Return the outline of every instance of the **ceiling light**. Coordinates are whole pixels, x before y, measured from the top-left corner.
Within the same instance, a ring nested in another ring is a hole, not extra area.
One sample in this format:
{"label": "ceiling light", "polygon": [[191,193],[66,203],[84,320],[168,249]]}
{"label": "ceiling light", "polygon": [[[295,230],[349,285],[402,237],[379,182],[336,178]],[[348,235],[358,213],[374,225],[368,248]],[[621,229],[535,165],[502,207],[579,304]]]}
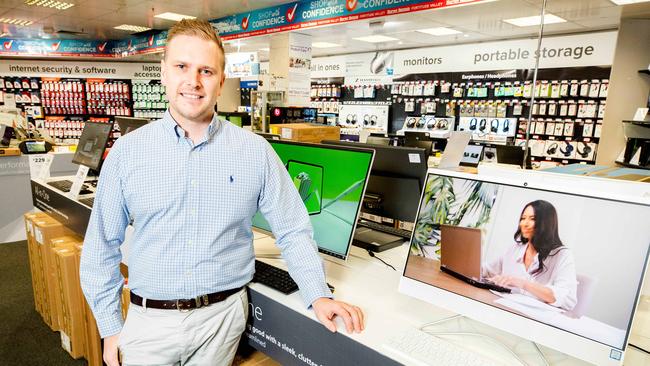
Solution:
{"label": "ceiling light", "polygon": [[641,3],[650,1],[650,0],[609,0],[612,2],[617,5],[626,5],[630,4]]}
{"label": "ceiling light", "polygon": [[28,26],[34,23],[32,21],[22,19],[8,18],[0,18],[0,23],[3,23],[18,26]]}
{"label": "ceiling light", "polygon": [[312,47],[317,48],[327,48],[342,47],[340,46],[342,45],[333,43],[327,42],[312,42]]}
{"label": "ceiling light", "polygon": [[65,10],[70,8],[74,6],[76,4],[61,1],[51,0],[25,0],[25,4],[29,6],[38,6],[52,8],[60,10]]}
{"label": "ceiling light", "polygon": [[173,21],[180,21],[184,19],[196,19],[196,17],[187,15],[180,14],[169,12],[165,12],[165,13],[154,15],[154,17]]}
{"label": "ceiling light", "polygon": [[[540,25],[541,21],[541,16],[537,15],[535,16],[523,17],[519,18],[507,19],[503,21],[505,22],[519,27],[536,26]],[[566,22],[566,20],[555,15],[551,14],[545,14],[544,19],[544,25],[549,24],[562,23]]]}
{"label": "ceiling light", "polygon": [[400,39],[385,36],[381,35],[371,35],[373,36],[358,37],[353,39],[366,42],[373,43],[377,43],[394,41],[398,41]]}
{"label": "ceiling light", "polygon": [[462,32],[449,28],[443,27],[438,27],[436,28],[430,28],[417,30],[417,32],[425,33],[428,34],[436,36],[443,36],[448,35],[461,34]]}
{"label": "ceiling light", "polygon": [[151,28],[140,26],[125,24],[123,24],[118,26],[114,27],[114,29],[132,32],[135,33],[151,30]]}

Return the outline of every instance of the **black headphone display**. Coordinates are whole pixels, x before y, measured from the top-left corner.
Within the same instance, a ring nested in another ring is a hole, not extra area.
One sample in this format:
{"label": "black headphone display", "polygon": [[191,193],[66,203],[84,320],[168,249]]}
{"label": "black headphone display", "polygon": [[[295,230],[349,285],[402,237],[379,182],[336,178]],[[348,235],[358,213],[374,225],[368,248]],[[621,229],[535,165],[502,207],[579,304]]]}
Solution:
{"label": "black headphone display", "polygon": [[508,132],[510,127],[510,123],[509,119],[505,119],[503,125],[503,133],[507,133]]}
{"label": "black headphone display", "polygon": [[584,158],[588,158],[589,155],[592,151],[592,147],[585,142],[581,142],[583,148],[581,152],[579,145],[578,148],[576,150],[579,155]]}
{"label": "black headphone display", "polygon": [[566,141],[565,140],[565,144],[564,148],[560,147],[560,151],[565,157],[569,157],[572,155],[574,148],[574,147],[570,142]]}
{"label": "black headphone display", "polygon": [[346,122],[351,124],[355,124],[356,122],[356,115],[350,114],[348,114],[346,118]]}
{"label": "black headphone display", "polygon": [[425,118],[423,117],[419,117],[421,118],[417,119],[417,127],[420,128],[424,127],[425,123]]}
{"label": "black headphone display", "polygon": [[374,126],[375,125],[377,124],[377,119],[379,118],[375,115],[371,115],[370,118],[370,125]]}
{"label": "black headphone display", "polygon": [[547,152],[546,150],[547,155],[552,156],[550,155],[555,155],[559,147],[559,144],[555,142],[548,147]]}
{"label": "black headphone display", "polygon": [[473,131],[476,130],[478,121],[477,120],[476,118],[473,118],[470,120],[469,129]]}
{"label": "black headphone display", "polygon": [[370,122],[370,117],[367,113],[366,115],[364,115],[363,119],[363,123],[364,125],[368,125]]}
{"label": "black headphone display", "polygon": [[487,120],[485,119],[481,119],[479,123],[479,131],[484,132],[487,126]]}
{"label": "black headphone display", "polygon": [[435,125],[436,127],[436,122],[434,118],[432,117],[428,117],[426,120],[426,127],[429,129],[434,129]]}
{"label": "black headphone display", "polygon": [[442,130],[447,129],[449,125],[449,121],[446,119],[438,119],[435,126],[436,126],[436,129],[438,129]]}
{"label": "black headphone display", "polygon": [[416,118],[414,117],[407,117],[406,122],[406,124],[408,128],[412,128],[415,127],[416,122]]}
{"label": "black headphone display", "polygon": [[496,133],[498,132],[499,126],[499,120],[497,119],[493,119],[490,123],[490,128],[491,132]]}

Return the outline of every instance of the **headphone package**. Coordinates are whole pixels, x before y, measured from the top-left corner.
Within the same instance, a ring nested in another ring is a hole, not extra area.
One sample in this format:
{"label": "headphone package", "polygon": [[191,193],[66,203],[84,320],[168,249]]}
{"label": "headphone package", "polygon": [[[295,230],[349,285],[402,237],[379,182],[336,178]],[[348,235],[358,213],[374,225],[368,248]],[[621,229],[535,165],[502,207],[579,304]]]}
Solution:
{"label": "headphone package", "polygon": [[555,123],[551,122],[547,122],[546,125],[545,134],[548,135],[554,135],[555,133]]}
{"label": "headphone package", "polygon": [[591,137],[593,136],[594,124],[592,123],[585,123],[583,126],[583,131],[582,136],[585,137]]}
{"label": "headphone package", "polygon": [[563,136],[564,132],[564,124],[560,122],[556,122],[555,124],[554,135],[557,136]]}
{"label": "headphone package", "polygon": [[598,123],[595,125],[593,137],[595,138],[599,138],[601,137],[602,129],[602,123]]}
{"label": "headphone package", "polygon": [[569,137],[573,136],[574,132],[574,124],[572,121],[568,121],[564,123],[564,136],[568,136]]}
{"label": "headphone package", "polygon": [[538,120],[536,123],[535,130],[534,134],[541,135],[545,134],[546,130],[545,129],[545,122],[542,120]]}
{"label": "headphone package", "polygon": [[576,145],[576,152],[575,159],[590,161],[593,161],[595,158],[595,152],[597,148],[597,144],[590,142],[577,142]]}

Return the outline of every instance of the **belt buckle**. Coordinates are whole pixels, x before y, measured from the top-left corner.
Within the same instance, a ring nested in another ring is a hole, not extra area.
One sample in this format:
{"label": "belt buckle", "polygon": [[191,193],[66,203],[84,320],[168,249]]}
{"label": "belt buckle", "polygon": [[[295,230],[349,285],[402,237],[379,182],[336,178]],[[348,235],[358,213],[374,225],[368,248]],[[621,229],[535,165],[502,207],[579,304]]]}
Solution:
{"label": "belt buckle", "polygon": [[177,299],[176,302],[177,310],[180,312],[187,312],[191,309],[184,309],[180,306],[183,305],[185,302],[183,300]]}

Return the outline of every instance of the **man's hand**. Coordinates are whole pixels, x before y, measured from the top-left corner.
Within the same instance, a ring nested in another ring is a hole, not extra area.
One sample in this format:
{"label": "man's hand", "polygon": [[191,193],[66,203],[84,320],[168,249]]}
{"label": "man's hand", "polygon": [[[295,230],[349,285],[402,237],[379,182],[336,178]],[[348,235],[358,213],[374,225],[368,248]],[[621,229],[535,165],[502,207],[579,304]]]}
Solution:
{"label": "man's hand", "polygon": [[120,333],[114,335],[104,338],[104,344],[103,359],[107,366],[119,366],[118,353],[118,342],[120,334]]}
{"label": "man's hand", "polygon": [[359,333],[364,329],[364,316],[362,311],[359,307],[339,301],[327,298],[319,298],[311,304],[318,319],[326,328],[332,332],[336,332],[336,325],[333,319],[337,316],[340,316],[344,322],[348,333],[356,332]]}

